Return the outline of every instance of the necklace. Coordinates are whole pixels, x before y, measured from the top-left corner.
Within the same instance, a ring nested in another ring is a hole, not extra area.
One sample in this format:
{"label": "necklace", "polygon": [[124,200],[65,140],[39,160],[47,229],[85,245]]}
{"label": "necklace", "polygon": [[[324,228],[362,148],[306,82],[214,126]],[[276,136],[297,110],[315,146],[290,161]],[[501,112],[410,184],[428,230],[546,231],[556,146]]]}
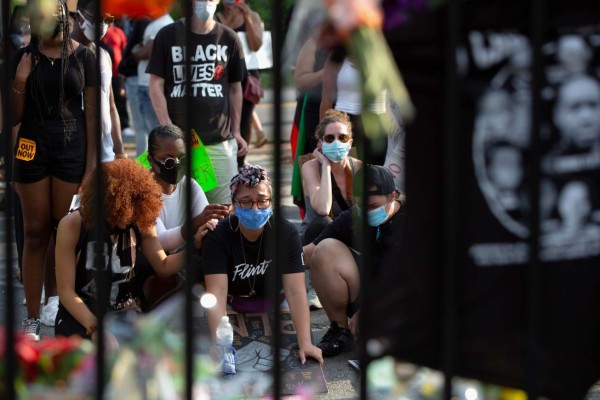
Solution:
{"label": "necklace", "polygon": [[50,62],[51,66],[53,66],[55,62],[58,57],[52,58],[46,55],[40,51],[40,55],[41,54]]}
{"label": "necklace", "polygon": [[[39,49],[39,53],[41,54],[50,62],[51,66],[53,66],[55,62],[59,57],[56,57],[52,58],[48,56],[42,52],[42,46],[40,46]],[[46,50],[45,46],[43,46],[43,49]]]}
{"label": "necklace", "polygon": [[[252,297],[256,294],[255,289],[255,285],[257,272],[256,270],[253,276],[252,282],[250,282],[250,277],[247,278],[250,289],[248,296],[248,297]],[[260,238],[257,256],[256,262],[254,266],[256,268],[258,265],[258,263],[260,256],[261,245],[262,246],[263,233],[261,233]],[[248,265],[246,260],[245,251],[241,229],[240,231],[240,244],[241,242],[242,251],[244,259],[244,263],[246,266]]]}

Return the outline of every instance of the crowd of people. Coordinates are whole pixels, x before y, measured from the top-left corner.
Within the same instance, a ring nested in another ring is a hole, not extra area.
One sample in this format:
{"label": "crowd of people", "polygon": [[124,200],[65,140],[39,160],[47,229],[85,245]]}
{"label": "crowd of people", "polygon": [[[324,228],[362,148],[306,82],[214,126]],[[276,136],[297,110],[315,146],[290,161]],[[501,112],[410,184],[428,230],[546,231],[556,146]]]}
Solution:
{"label": "crowd of people", "polygon": [[[305,134],[292,136],[295,157],[305,156],[311,159],[298,166],[301,184],[299,202],[303,223],[297,228],[272,208],[271,179],[263,167],[245,163],[252,131],[257,131],[255,147],[263,146],[267,140],[254,109],[256,103],[245,95],[249,81],[259,78],[259,70],[246,67],[244,48],[257,52],[263,44],[264,23],[246,0],[223,0],[221,11],[217,12],[220,0],[194,0],[187,43],[185,19],[173,20],[169,13],[153,20],[117,21],[109,14],[97,16],[97,0],[79,0],[74,11],[62,0],[58,0],[51,32],[36,29],[35,14],[31,14],[31,41],[21,40],[13,58],[10,84],[14,150],[13,186],[22,209],[22,277],[27,307],[24,335],[39,341],[41,323],[55,327],[56,335],[78,335],[96,340],[98,284],[91,231],[102,231],[106,267],[111,276],[105,303],[107,312],[129,309],[145,311],[153,307],[151,299],[160,297],[155,280],[171,280],[183,268],[186,252],[193,251],[195,277],[218,302],[207,314],[214,341],[217,324],[227,311],[262,312],[272,308],[273,289],[289,308],[297,334],[301,362],[310,357],[318,360],[352,350],[358,332],[360,277],[360,264],[376,275],[380,258],[395,245],[395,233],[405,214],[405,200],[394,176],[385,165],[385,151],[369,163],[359,158],[363,151],[353,146],[355,138],[367,137],[361,119],[360,77],[349,55],[322,50],[315,35],[307,39],[298,56],[295,80],[299,95],[295,126],[302,126]],[[185,128],[198,134],[214,169],[218,186],[205,191],[193,177],[186,177]],[[323,307],[332,325],[318,345],[311,343],[310,304]],[[136,135],[136,155],[146,152],[150,170],[127,157],[121,135]],[[362,250],[355,239],[365,217],[370,228],[365,236],[374,258],[362,261]],[[278,218],[283,265],[276,265],[273,218]],[[383,114],[391,104],[384,91],[370,109]],[[100,197],[104,213],[101,228],[93,217],[94,201]],[[101,171],[96,170],[96,135],[101,135]],[[191,215],[188,220],[184,208],[188,183],[191,188]],[[309,302],[306,289],[313,287],[320,302]],[[283,273],[278,287],[270,286],[278,269]],[[96,93],[100,89],[101,113],[97,115]],[[186,235],[191,230],[194,245],[186,246]],[[99,49],[94,45],[97,33],[103,39]],[[101,192],[93,185],[101,173]],[[45,292],[46,304],[40,308],[43,287]],[[72,205],[72,199],[80,195],[80,203]]]}

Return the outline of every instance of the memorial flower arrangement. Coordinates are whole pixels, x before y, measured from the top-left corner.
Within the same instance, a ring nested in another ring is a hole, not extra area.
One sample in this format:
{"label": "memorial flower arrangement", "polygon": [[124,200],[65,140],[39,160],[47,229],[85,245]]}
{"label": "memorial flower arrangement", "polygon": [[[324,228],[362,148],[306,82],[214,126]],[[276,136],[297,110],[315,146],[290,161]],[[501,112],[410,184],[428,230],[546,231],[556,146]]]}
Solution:
{"label": "memorial flower arrangement", "polygon": [[[41,387],[48,388],[48,387],[65,389],[70,387],[71,383],[83,375],[87,376],[94,367],[94,347],[92,343],[77,337],[65,338],[61,337],[53,338],[44,338],[38,342],[32,341],[21,335],[17,335],[14,344],[16,362],[15,377],[15,390],[22,399],[32,388]],[[5,380],[6,374],[5,370],[6,366],[6,333],[4,329],[0,329],[0,393],[4,392],[7,384]],[[93,390],[93,385],[88,390]]]}

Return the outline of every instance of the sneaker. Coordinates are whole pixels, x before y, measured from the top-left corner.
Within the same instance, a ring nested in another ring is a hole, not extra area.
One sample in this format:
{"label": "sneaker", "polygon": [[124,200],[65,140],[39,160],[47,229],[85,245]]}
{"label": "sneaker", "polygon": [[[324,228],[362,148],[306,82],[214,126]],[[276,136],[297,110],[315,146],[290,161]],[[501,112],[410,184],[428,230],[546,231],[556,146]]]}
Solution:
{"label": "sneaker", "polygon": [[314,289],[315,288],[310,287],[307,293],[308,304],[310,308],[311,311],[322,309],[323,307]]}
{"label": "sneaker", "polygon": [[322,350],[322,355],[325,357],[331,357],[339,355],[342,352],[347,352],[354,349],[354,339],[349,329],[339,327],[337,322],[331,322],[330,327],[317,346]]}
{"label": "sneaker", "polygon": [[40,319],[32,317],[27,319],[23,320],[23,328],[24,336],[29,339],[36,341],[40,341],[40,330],[41,324]]}
{"label": "sneaker", "polygon": [[42,324],[49,327],[55,327],[55,321],[58,310],[59,300],[58,296],[53,296],[48,298],[48,303],[43,307],[42,312],[40,318]]}

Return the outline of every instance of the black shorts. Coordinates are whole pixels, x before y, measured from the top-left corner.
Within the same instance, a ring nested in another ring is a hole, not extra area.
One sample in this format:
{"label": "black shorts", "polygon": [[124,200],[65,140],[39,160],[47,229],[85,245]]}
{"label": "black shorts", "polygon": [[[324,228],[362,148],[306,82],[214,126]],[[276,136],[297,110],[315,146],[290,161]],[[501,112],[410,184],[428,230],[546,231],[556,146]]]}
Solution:
{"label": "black shorts", "polygon": [[86,157],[86,133],[83,121],[73,119],[71,120],[45,122],[45,128],[24,122],[21,126],[14,151],[14,165],[13,178],[15,182],[24,183],[36,183],[49,175],[70,183],[81,183],[85,169]]}

